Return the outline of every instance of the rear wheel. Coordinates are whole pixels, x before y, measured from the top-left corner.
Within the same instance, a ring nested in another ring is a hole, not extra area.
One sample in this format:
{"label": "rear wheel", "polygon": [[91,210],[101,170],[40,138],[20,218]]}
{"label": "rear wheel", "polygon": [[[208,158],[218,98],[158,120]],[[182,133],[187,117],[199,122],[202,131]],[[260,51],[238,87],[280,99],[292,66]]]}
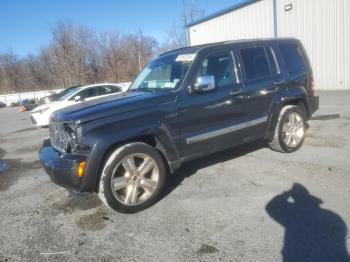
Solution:
{"label": "rear wheel", "polygon": [[166,175],[166,168],[162,157],[158,151],[152,147],[146,144],[137,142],[125,145],[115,150],[109,157],[103,169],[99,185],[99,196],[104,203],[109,207],[117,211],[125,213],[132,213],[140,211],[152,205],[158,198],[164,186]]}
{"label": "rear wheel", "polygon": [[300,107],[292,105],[288,105],[283,107],[280,113],[277,125],[276,126],[273,139],[269,144],[270,148],[276,151],[281,152],[287,152],[285,153],[293,152],[299,149],[302,145],[304,141],[306,133],[306,122],[305,113]]}

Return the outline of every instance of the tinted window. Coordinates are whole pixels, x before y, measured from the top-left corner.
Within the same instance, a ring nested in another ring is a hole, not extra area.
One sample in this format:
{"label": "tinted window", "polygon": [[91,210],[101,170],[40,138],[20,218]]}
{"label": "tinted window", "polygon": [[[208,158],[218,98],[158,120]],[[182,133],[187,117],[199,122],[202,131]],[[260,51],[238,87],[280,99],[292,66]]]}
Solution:
{"label": "tinted window", "polygon": [[81,97],[81,99],[84,99],[96,96],[98,95],[98,91],[97,87],[94,87],[90,88],[83,90],[76,95]]}
{"label": "tinted window", "polygon": [[265,48],[261,47],[257,47],[255,48],[251,48],[241,49],[240,52],[244,68],[246,78],[248,81],[257,79],[266,78],[271,76],[271,72],[270,70],[269,63],[265,50]]}
{"label": "tinted window", "polygon": [[233,84],[234,83],[233,76],[233,66],[232,59],[230,53],[226,53],[224,54],[219,54],[211,55],[205,58],[202,63],[200,68],[199,75],[199,76],[212,75],[214,76],[215,81],[215,85],[218,87],[225,86],[229,84]]}
{"label": "tinted window", "polygon": [[118,92],[121,92],[121,89],[119,87],[115,86],[100,86],[98,89],[99,96],[100,95],[105,95],[114,93]]}
{"label": "tinted window", "polygon": [[299,46],[296,44],[280,44],[279,47],[281,53],[288,71],[289,73],[293,73],[306,70],[307,68],[303,53]]}

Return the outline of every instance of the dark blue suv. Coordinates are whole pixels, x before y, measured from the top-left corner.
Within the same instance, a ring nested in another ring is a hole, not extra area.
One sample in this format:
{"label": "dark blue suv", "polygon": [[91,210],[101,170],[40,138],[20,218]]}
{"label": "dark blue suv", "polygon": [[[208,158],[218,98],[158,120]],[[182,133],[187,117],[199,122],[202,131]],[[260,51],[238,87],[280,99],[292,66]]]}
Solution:
{"label": "dark blue suv", "polygon": [[97,192],[104,203],[115,210],[128,213],[137,212],[153,204],[163,189],[167,173],[176,170],[183,162],[255,140],[262,139],[268,142],[273,150],[287,153],[295,151],[302,146],[306,131],[306,122],[318,108],[319,100],[314,94],[312,69],[304,49],[297,39],[268,39],[225,42],[184,48],[162,54],[147,65],[136,78],[126,93],[107,97],[72,106],[52,114],[50,125],[50,140],[45,141],[40,153],[40,158],[47,172],[55,183],[79,192]]}

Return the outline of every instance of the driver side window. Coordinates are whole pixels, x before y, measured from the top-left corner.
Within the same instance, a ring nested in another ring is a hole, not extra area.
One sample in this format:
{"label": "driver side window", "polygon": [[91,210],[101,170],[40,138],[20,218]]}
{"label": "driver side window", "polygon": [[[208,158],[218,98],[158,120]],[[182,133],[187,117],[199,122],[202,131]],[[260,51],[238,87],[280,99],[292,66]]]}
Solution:
{"label": "driver side window", "polygon": [[210,55],[204,59],[200,67],[198,76],[203,76],[210,75],[214,76],[215,82],[215,86],[220,88],[221,87],[234,84],[233,69],[233,64],[231,55],[228,51],[227,53],[223,53]]}

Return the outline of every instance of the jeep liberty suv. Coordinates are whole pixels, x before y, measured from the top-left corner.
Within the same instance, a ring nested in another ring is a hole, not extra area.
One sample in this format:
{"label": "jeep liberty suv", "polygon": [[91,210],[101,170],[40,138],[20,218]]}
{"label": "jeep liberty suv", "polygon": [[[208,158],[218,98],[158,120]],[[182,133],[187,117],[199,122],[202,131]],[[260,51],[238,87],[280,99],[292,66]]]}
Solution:
{"label": "jeep liberty suv", "polygon": [[167,173],[175,171],[184,162],[251,141],[261,139],[266,140],[273,150],[287,153],[296,151],[302,146],[306,131],[306,122],[319,107],[319,99],[314,95],[312,70],[304,48],[297,39],[281,39],[249,40],[218,43],[182,48],[162,54],[147,65],[136,78],[127,92],[68,107],[53,114],[50,121],[50,139],[45,141],[40,153],[40,158],[46,171],[53,182],[78,192],[97,192],[102,201],[109,207],[120,212],[131,213],[144,209],[155,203],[163,189]]}

